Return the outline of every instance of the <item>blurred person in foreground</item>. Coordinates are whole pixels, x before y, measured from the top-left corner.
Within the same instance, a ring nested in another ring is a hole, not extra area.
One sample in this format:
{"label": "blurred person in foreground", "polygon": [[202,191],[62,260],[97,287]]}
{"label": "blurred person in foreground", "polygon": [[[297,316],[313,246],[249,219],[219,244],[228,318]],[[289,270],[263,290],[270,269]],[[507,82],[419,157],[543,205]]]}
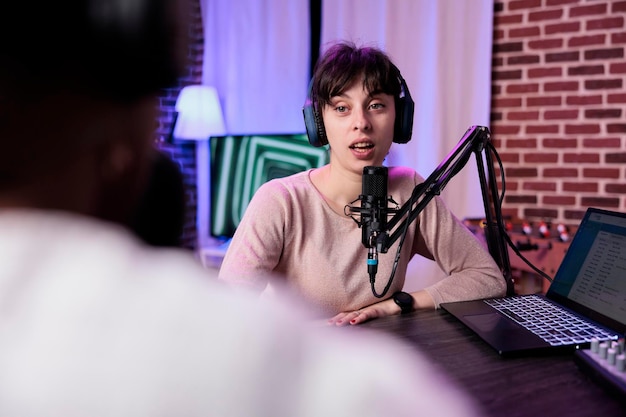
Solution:
{"label": "blurred person in foreground", "polygon": [[328,328],[307,328],[287,317],[297,313],[277,305],[260,304],[242,294],[232,294],[182,250],[150,248],[133,235],[127,226],[147,177],[156,112],[155,94],[177,80],[177,54],[185,52],[176,2],[163,0],[139,1],[72,0],[64,2],[9,2],[0,13],[0,283],[0,416],[130,416],[173,415],[198,416],[358,416],[475,415],[472,403],[413,351],[378,334],[375,338],[367,333],[330,334]]}

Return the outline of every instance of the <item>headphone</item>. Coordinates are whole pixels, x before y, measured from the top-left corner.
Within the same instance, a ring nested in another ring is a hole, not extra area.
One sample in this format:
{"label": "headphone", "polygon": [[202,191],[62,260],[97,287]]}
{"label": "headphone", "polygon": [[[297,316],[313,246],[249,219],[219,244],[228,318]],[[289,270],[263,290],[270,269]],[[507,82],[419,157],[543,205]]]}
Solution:
{"label": "headphone", "polygon": [[[400,83],[401,89],[399,97],[395,97],[395,104],[396,116],[394,124],[394,135],[393,142],[398,143],[406,143],[410,141],[412,134],[414,111],[414,104],[405,81],[398,70],[398,79]],[[310,81],[307,97],[303,109],[304,120],[307,134],[310,144],[315,147],[321,147],[328,144],[328,140],[326,134],[325,129],[321,115],[311,97],[312,93],[312,81]]]}

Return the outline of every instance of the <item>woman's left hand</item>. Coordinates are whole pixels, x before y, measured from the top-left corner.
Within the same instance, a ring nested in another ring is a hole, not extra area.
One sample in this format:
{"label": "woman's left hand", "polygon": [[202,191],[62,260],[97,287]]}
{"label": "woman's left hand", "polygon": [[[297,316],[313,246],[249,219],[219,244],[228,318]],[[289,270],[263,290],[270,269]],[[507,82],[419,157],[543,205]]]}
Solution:
{"label": "woman's left hand", "polygon": [[328,324],[338,326],[355,325],[366,321],[372,319],[400,313],[400,308],[391,300],[386,300],[379,302],[355,311],[344,312],[340,313],[328,320]]}

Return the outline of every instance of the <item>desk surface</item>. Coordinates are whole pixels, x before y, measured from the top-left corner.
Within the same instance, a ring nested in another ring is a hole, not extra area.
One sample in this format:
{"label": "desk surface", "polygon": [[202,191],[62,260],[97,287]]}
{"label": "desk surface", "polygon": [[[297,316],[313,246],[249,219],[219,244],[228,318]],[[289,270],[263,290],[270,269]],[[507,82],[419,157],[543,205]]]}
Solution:
{"label": "desk surface", "polygon": [[418,349],[431,360],[479,402],[487,416],[545,416],[549,415],[578,416],[626,416],[626,403],[621,403],[579,370],[574,362],[572,353],[549,356],[531,356],[516,358],[502,358],[487,344],[447,312],[439,311],[418,312],[403,316],[393,316],[370,321],[361,326],[391,333]]}

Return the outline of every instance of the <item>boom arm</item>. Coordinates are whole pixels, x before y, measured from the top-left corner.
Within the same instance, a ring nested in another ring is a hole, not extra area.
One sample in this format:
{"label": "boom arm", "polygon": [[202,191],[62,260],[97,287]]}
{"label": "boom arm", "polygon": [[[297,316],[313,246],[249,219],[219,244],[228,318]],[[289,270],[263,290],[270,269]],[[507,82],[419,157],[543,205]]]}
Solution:
{"label": "boom arm", "polygon": [[[509,257],[504,234],[505,232],[493,163],[493,159],[490,144],[490,133],[488,127],[478,126],[471,126],[452,151],[422,184],[416,186],[411,197],[386,224],[389,232],[402,220],[391,234],[383,233],[376,236],[376,247],[378,252],[386,253],[390,246],[402,236],[406,227],[416,219],[430,201],[443,190],[450,180],[463,169],[473,153],[476,159],[486,219],[485,230],[485,235],[488,251],[500,268],[506,281],[508,295],[514,295],[514,290]],[[487,175],[485,175],[485,162],[486,162]],[[485,161],[481,155],[485,153]]]}

